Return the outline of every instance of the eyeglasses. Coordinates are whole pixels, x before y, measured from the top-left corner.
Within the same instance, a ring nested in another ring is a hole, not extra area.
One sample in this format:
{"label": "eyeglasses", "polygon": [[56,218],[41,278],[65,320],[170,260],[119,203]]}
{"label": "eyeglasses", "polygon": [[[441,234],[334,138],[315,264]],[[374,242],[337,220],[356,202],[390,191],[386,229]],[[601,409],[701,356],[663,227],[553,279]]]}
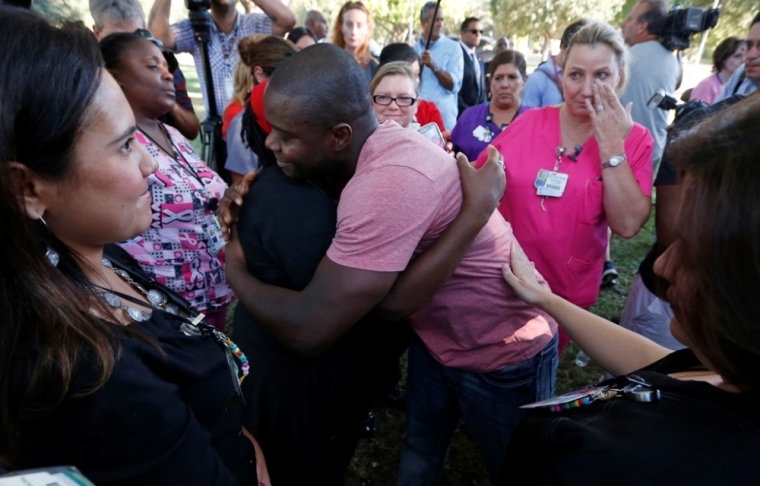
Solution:
{"label": "eyeglasses", "polygon": [[153,36],[151,32],[146,29],[136,29],[134,33],[148,40],[157,46],[160,50],[164,49],[163,43],[158,39],[154,36]]}
{"label": "eyeglasses", "polygon": [[468,30],[471,34],[475,35],[479,34],[483,34],[483,30],[474,29],[470,29]]}
{"label": "eyeglasses", "polygon": [[390,105],[390,104],[395,101],[398,107],[408,107],[413,105],[418,99],[408,96],[392,97],[385,95],[376,95],[372,97],[372,98],[375,103],[379,105],[386,106]]}

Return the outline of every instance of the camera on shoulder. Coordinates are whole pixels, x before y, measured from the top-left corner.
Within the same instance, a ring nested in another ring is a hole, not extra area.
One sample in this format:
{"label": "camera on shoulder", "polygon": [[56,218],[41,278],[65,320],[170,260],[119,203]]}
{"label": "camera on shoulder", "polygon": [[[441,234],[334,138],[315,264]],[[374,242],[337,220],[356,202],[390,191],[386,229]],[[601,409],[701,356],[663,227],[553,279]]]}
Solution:
{"label": "camera on shoulder", "polygon": [[668,51],[679,50],[686,50],[690,45],[690,40],[693,34],[704,32],[714,27],[717,23],[720,13],[719,9],[715,8],[703,9],[699,7],[689,7],[683,8],[676,6],[668,13],[659,41]]}

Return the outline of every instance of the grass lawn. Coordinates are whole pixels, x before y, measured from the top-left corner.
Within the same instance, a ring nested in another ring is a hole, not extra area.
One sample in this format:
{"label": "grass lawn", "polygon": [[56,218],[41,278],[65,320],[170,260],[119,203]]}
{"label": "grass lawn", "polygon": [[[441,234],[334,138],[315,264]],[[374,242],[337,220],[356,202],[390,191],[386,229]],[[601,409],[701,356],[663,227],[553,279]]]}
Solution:
{"label": "grass lawn", "polygon": [[[378,405],[374,411],[379,423],[379,432],[376,437],[361,441],[345,478],[347,486],[380,485],[395,484],[398,456],[404,428],[404,417],[403,412]],[[614,238],[612,244],[612,253],[620,275],[617,286],[601,291],[599,302],[591,309],[595,313],[606,318],[620,315],[638,266],[654,240],[653,217],[637,236],[629,240]],[[474,444],[464,429],[454,436],[448,463],[442,485],[487,485],[488,481],[485,465]],[[564,393],[598,381],[603,371],[592,362],[582,368],[575,365],[574,360],[578,348],[572,343],[561,358],[558,374],[558,393]],[[185,53],[177,56],[187,80],[188,91],[201,121],[205,116],[197,75],[191,57]],[[693,86],[708,73],[708,67],[687,65],[685,69],[684,87]],[[192,145],[200,152],[200,141],[196,138]],[[228,325],[232,315],[231,311],[228,315]]]}

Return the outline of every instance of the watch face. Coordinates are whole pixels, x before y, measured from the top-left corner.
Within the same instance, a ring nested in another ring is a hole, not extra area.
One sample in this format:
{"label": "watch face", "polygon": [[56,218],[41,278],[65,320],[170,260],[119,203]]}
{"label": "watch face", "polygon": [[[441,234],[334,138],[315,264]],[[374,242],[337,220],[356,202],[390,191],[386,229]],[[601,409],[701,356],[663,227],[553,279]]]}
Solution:
{"label": "watch face", "polygon": [[609,161],[609,165],[613,167],[617,166],[625,160],[625,156],[612,156]]}

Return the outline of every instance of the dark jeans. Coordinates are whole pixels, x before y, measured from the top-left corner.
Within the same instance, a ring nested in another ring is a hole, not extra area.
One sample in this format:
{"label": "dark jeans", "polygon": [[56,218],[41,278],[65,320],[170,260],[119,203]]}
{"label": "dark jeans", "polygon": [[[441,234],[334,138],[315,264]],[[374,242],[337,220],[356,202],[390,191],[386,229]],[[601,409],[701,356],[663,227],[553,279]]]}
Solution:
{"label": "dark jeans", "polygon": [[459,421],[464,418],[466,428],[486,460],[492,484],[501,484],[501,475],[509,439],[517,424],[526,412],[518,406],[554,396],[558,360],[557,345],[558,341],[556,335],[545,348],[529,360],[488,373],[478,373],[441,365],[430,354],[419,338],[415,336],[409,348],[409,368],[407,382],[406,434],[402,446],[399,470],[398,485],[432,485],[437,484],[446,461],[451,437]]}

